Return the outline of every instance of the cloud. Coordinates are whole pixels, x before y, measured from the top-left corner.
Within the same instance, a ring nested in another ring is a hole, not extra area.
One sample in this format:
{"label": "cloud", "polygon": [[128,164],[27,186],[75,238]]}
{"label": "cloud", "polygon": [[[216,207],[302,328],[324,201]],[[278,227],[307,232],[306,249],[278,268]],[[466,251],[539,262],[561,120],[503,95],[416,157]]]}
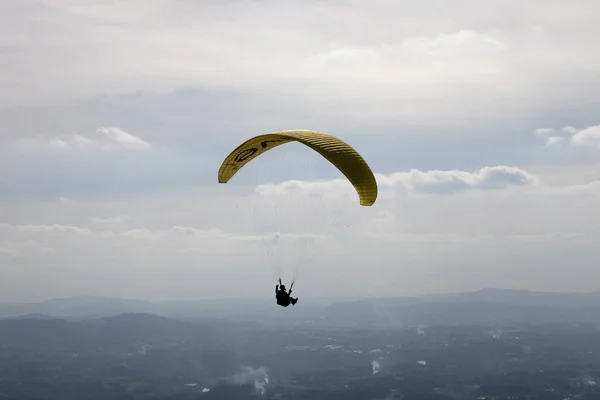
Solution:
{"label": "cloud", "polygon": [[[388,174],[375,174],[380,190],[393,189],[399,189],[404,192],[408,191],[435,194],[452,194],[467,190],[486,190],[499,189],[514,186],[531,185],[537,183],[537,177],[517,167],[503,166],[495,166],[491,167],[483,167],[479,171],[473,172],[455,170],[447,171],[428,171],[412,170],[408,172],[400,172]],[[256,191],[261,196],[292,196],[299,194],[322,198],[333,198],[337,199],[341,196],[349,196],[353,190],[350,183],[345,179],[337,179],[330,181],[315,181],[309,182],[293,180],[275,184],[265,184],[257,186]]]}
{"label": "cloud", "polygon": [[10,197],[23,199],[57,197],[72,199],[93,194],[105,196],[113,195],[120,192],[159,191],[173,185],[186,185],[197,180],[199,176],[208,175],[202,168],[204,162],[202,157],[183,157],[167,145],[160,142],[150,142],[116,127],[103,127],[89,133],[63,135],[40,134],[30,137],[17,138],[7,141],[5,146],[0,146],[0,189],[4,188]]}
{"label": "cloud", "polygon": [[3,254],[9,257],[14,258],[21,257],[22,253],[18,247],[17,244],[11,243],[5,243],[4,246],[0,246],[0,254]]}
{"label": "cloud", "polygon": [[434,37],[415,37],[404,40],[402,44],[402,48],[418,53],[422,53],[429,56],[457,56],[491,54],[507,50],[509,45],[506,37],[501,32],[479,33],[472,30],[467,30],[463,29],[456,32],[450,33],[441,33]]}
{"label": "cloud", "polygon": [[[74,226],[69,226],[54,224],[56,225],[17,225],[13,227],[20,231],[26,232],[39,233],[48,233],[63,234],[68,233],[85,234],[89,234],[92,232],[86,228],[82,228]],[[10,227],[6,224],[0,224],[0,227]]]}
{"label": "cloud", "polygon": [[[169,93],[182,88],[202,88],[217,93],[231,93],[246,99],[240,110],[247,109],[250,105],[288,107],[299,112],[305,122],[307,116],[338,120],[342,115],[352,122],[383,124],[392,121],[451,124],[468,120],[513,120],[533,111],[555,109],[567,104],[598,104],[594,89],[600,84],[594,73],[600,65],[593,38],[599,33],[593,21],[599,13],[587,4],[549,6],[540,0],[526,4],[514,2],[515,16],[498,18],[492,11],[506,5],[495,0],[488,10],[466,0],[461,8],[427,1],[419,5],[376,2],[370,9],[353,0],[340,4],[294,2],[285,8],[275,2],[221,4],[213,1],[200,3],[157,1],[150,8],[139,2],[92,4],[25,2],[20,7],[4,10],[0,34],[11,38],[3,55],[3,92],[0,103],[8,107],[61,102],[136,93],[137,98],[146,99],[152,93]],[[27,76],[27,79],[14,79],[10,76]]]}
{"label": "cloud", "polygon": [[534,131],[534,134],[541,137],[545,137],[553,133],[554,131],[554,129],[550,128],[539,128]]}
{"label": "cloud", "polygon": [[126,132],[117,127],[101,127],[91,134],[77,134],[51,138],[27,138],[15,141],[14,148],[19,152],[36,151],[54,151],[93,150],[132,150],[147,149],[151,147],[149,143],[134,135]]}
{"label": "cloud", "polygon": [[97,129],[96,133],[103,135],[112,143],[127,149],[143,148],[151,147],[149,143],[133,135],[128,133],[117,127],[105,127]]}
{"label": "cloud", "polygon": [[546,145],[549,146],[556,145],[566,140],[570,146],[589,147],[600,149],[600,125],[596,125],[580,129],[570,126],[566,126],[560,129],[547,128],[541,129],[537,129],[534,133],[537,135],[546,137]]}
{"label": "cloud", "polygon": [[[310,57],[308,63],[316,74],[318,69],[333,76],[335,73],[367,79],[373,83],[386,81],[396,84],[403,83],[408,84],[427,79],[427,78],[441,81],[450,76],[460,76],[465,77],[474,72],[493,72],[490,68],[495,69],[492,64],[483,64],[487,57],[497,55],[505,50],[508,46],[506,38],[499,33],[481,33],[470,30],[460,30],[456,32],[438,34],[432,37],[409,37],[394,45],[382,45],[374,47],[350,47],[333,49],[326,53]],[[438,68],[437,61],[448,62],[450,58],[458,64],[444,70]],[[388,67],[399,68],[402,73],[394,75],[388,73]],[[480,60],[480,63],[474,62],[466,62],[466,57],[470,57],[470,61]],[[462,64],[463,70],[457,67]],[[421,66],[420,72],[416,69]]]}
{"label": "cloud", "polygon": [[59,202],[63,205],[67,206],[77,204],[77,201],[69,198],[67,197],[59,197]]}
{"label": "cloud", "polygon": [[579,131],[578,129],[571,126],[566,126],[562,128],[561,127],[561,131],[568,133],[573,134],[577,133]]}
{"label": "cloud", "polygon": [[[63,238],[69,235],[83,237],[88,237],[93,240],[119,240],[124,239],[139,243],[168,242],[172,243],[179,242],[182,246],[191,245],[187,251],[194,251],[193,244],[202,244],[202,249],[206,250],[206,244],[210,242],[219,243],[219,248],[213,247],[210,251],[222,251],[226,254],[231,246],[244,246],[244,241],[250,245],[254,242],[287,241],[292,242],[299,240],[321,241],[329,238],[328,236],[310,233],[278,232],[258,232],[253,235],[233,234],[217,228],[202,229],[186,226],[173,226],[167,229],[157,229],[137,228],[118,231],[114,230],[98,230],[80,226],[52,225],[14,225],[0,222],[0,231],[8,233],[12,232],[23,237],[32,237],[50,239]],[[281,246],[281,243],[275,243],[274,246]]]}
{"label": "cloud", "polygon": [[121,224],[130,220],[132,219],[129,216],[125,215],[120,215],[118,216],[109,217],[103,218],[90,218],[91,221],[97,224]]}
{"label": "cloud", "polygon": [[578,131],[573,134],[571,141],[574,145],[583,146],[587,146],[594,147],[600,149],[600,125],[589,127]]}
{"label": "cloud", "polygon": [[[208,189],[139,197],[133,202],[128,199],[81,199],[66,205],[59,201],[29,205],[18,202],[4,204],[5,215],[13,221],[0,224],[0,257],[4,279],[0,288],[5,298],[29,300],[68,295],[93,294],[158,299],[176,298],[221,297],[223,287],[236,287],[236,296],[265,296],[264,285],[273,280],[279,268],[287,279],[298,273],[299,290],[305,295],[316,296],[331,290],[329,283],[335,280],[340,285],[337,294],[348,292],[363,295],[460,290],[492,285],[522,287],[539,268],[545,270],[535,282],[539,288],[580,287],[585,285],[571,277],[578,274],[593,276],[600,232],[595,199],[600,192],[600,185],[590,181],[582,185],[548,186],[540,176],[535,184],[486,190],[492,186],[483,169],[468,175],[460,174],[460,189],[453,196],[433,195],[429,187],[422,193],[418,184],[412,195],[386,196],[382,194],[374,207],[359,207],[351,189],[337,200],[325,201],[310,194],[328,187],[322,183],[296,182],[294,188],[309,188],[308,192],[292,191],[289,197],[297,200],[289,205],[284,197],[265,199],[264,193],[251,191],[242,196],[237,192]],[[455,181],[436,174],[425,178],[407,173],[401,179],[391,180],[394,190],[407,184]],[[126,216],[121,224],[99,223],[91,221],[99,215]],[[465,183],[485,188],[464,190]],[[344,269],[344,282],[339,282],[340,267]],[[573,268],[567,272],[563,267],[567,263]]]}
{"label": "cloud", "polygon": [[547,136],[546,146],[552,146],[556,145],[560,143],[565,139],[564,137],[556,136],[549,136],[548,138]]}
{"label": "cloud", "polygon": [[528,185],[536,183],[536,177],[520,168],[507,166],[494,166],[492,167],[483,167],[478,172],[456,171],[426,171],[412,170],[406,173],[397,173],[384,176],[381,179],[383,185],[393,186],[397,184],[402,184],[409,190],[426,193],[449,194],[471,189],[478,189],[482,190],[497,189],[513,186]]}

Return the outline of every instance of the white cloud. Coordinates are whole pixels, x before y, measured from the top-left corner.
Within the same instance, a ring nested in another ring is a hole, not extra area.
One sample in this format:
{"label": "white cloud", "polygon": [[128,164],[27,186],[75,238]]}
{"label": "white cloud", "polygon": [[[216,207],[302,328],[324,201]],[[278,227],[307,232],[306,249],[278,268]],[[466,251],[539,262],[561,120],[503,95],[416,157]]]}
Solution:
{"label": "white cloud", "polygon": [[[441,81],[450,76],[468,76],[474,72],[501,72],[487,58],[491,56],[497,56],[507,48],[506,38],[498,33],[494,34],[480,33],[468,29],[450,33],[441,33],[432,37],[410,37],[394,45],[388,44],[370,47],[346,47],[333,49],[323,54],[311,56],[308,64],[316,76],[318,72],[326,73],[333,79],[341,74],[350,77],[362,78],[374,83],[403,84],[425,83],[426,79]],[[450,57],[454,63],[442,69],[438,62],[448,63]],[[398,73],[392,75],[388,68],[395,68]]]}
{"label": "white cloud", "polygon": [[383,210],[377,213],[377,214],[368,224],[369,230],[381,231],[387,229],[393,229],[396,222],[396,216],[392,212]]}
{"label": "white cloud", "polygon": [[16,248],[15,244],[11,243],[5,243],[5,245],[4,246],[0,246],[0,254],[3,254],[13,258],[17,258],[17,257],[21,256],[21,252]]}
{"label": "white cloud", "polygon": [[538,136],[545,137],[553,133],[554,131],[554,129],[550,128],[539,128],[534,131],[534,134]]}
{"label": "white cloud", "polygon": [[573,134],[571,140],[574,145],[595,147],[600,149],[600,125],[589,127],[578,131]]}
{"label": "white cloud", "polygon": [[[88,234],[92,232],[88,229],[74,226],[70,226],[54,224],[55,225],[44,226],[46,225],[17,225],[14,227],[20,231],[36,233],[47,233],[66,234],[64,233]],[[7,224],[0,224],[0,227],[7,227]]]}
{"label": "white cloud", "polygon": [[134,135],[126,132],[117,127],[101,127],[91,134],[83,134],[65,135],[59,138],[27,138],[16,141],[14,145],[16,150],[21,152],[50,150],[65,151],[82,149],[113,150],[123,149],[125,150],[146,149],[152,147],[149,143]]}
{"label": "white cloud", "polygon": [[[546,98],[563,105],[561,98],[589,102],[599,81],[587,82],[600,65],[593,38],[598,32],[594,20],[599,12],[585,3],[548,6],[540,0],[526,4],[514,2],[515,16],[498,19],[493,13],[502,3],[483,8],[470,1],[459,7],[427,1],[419,5],[381,1],[368,7],[355,1],[332,4],[295,1],[284,6],[273,2],[223,4],[216,2],[191,3],[156,0],[151,7],[135,1],[100,4],[75,4],[68,2],[25,2],[18,8],[7,8],[2,14],[0,34],[6,44],[0,104],[10,106],[131,93],[168,92],[180,88],[198,87],[250,93],[250,103],[255,104],[258,96],[268,104],[280,97],[292,107],[292,99],[312,114],[363,120],[369,118],[431,122],[431,115],[443,118],[446,125],[468,117],[491,118],[502,106],[504,119],[546,106]],[[588,84],[589,93],[580,94],[581,84]],[[563,88],[552,84],[558,79],[566,84]],[[581,26],[587,24],[589,32],[581,33]],[[541,22],[544,29],[530,30]]]}
{"label": "white cloud", "polygon": [[[265,198],[265,191],[250,192],[241,197],[239,192],[221,191],[219,185],[199,192],[174,193],[170,195],[138,197],[134,203],[129,200],[79,200],[66,206],[60,202],[38,205],[38,214],[19,212],[32,208],[18,203],[5,205],[6,212],[19,220],[0,225],[0,254],[3,276],[10,277],[0,285],[5,298],[27,299],[91,293],[146,298],[177,298],[220,297],[222,287],[234,285],[239,296],[265,296],[265,286],[274,279],[273,270],[282,269],[286,280],[299,273],[299,294],[313,296],[325,294],[331,282],[337,282],[340,296],[349,290],[358,295],[407,294],[441,290],[460,290],[492,285],[519,287],[533,284],[540,288],[588,287],[568,278],[577,272],[593,274],[591,261],[596,257],[600,232],[595,200],[600,193],[598,183],[559,187],[545,185],[542,180],[522,170],[505,167],[497,171],[491,168],[469,173],[458,171],[419,172],[385,175],[393,188],[415,185],[410,196],[381,196],[374,207],[360,207],[351,190],[331,202],[314,195],[328,190],[335,191],[334,182],[294,182],[288,195]],[[121,224],[97,224],[91,219],[100,212],[104,215],[127,216]],[[432,196],[438,183],[446,192],[450,181],[454,196]],[[526,277],[543,267],[546,273],[533,283]],[[575,252],[581,253],[578,263],[572,263]],[[339,282],[340,267],[344,269],[344,282]],[[569,259],[570,271],[561,267]],[[496,190],[463,190],[470,187]],[[512,188],[503,184],[521,182]],[[42,216],[45,224],[35,223]],[[18,294],[11,287],[20,287]]]}
{"label": "white cloud", "polygon": [[560,129],[562,130],[562,131],[567,133],[574,134],[578,132],[579,131],[578,129],[571,126],[566,126]]}
{"label": "white cloud", "polygon": [[546,145],[549,146],[557,144],[565,140],[567,140],[570,145],[582,147],[592,147],[600,149],[600,125],[595,125],[580,129],[570,126],[566,126],[560,129],[550,129],[552,128],[537,129],[534,133],[539,136],[546,136]]}
{"label": "white cloud", "polygon": [[111,144],[116,144],[124,148],[146,148],[151,147],[149,143],[135,136],[124,131],[117,127],[104,127],[98,129],[96,133],[103,135],[110,140]]}
{"label": "white cloud", "polygon": [[508,40],[501,32],[479,33],[472,30],[460,30],[453,33],[441,33],[435,37],[416,37],[407,39],[402,42],[402,47],[413,52],[422,53],[432,56],[462,56],[488,54],[493,54],[498,52],[502,52],[508,49]]}
{"label": "white cloud", "polygon": [[121,224],[130,220],[132,219],[129,216],[125,215],[120,215],[118,216],[109,217],[103,218],[96,217],[94,218],[90,218],[91,221],[97,224]]}
{"label": "white cloud", "polygon": [[[483,167],[479,171],[473,172],[455,170],[449,171],[428,171],[412,170],[408,172],[400,172],[388,174],[375,174],[380,190],[399,189],[404,192],[409,191],[436,194],[450,194],[472,189],[498,189],[512,186],[531,185],[537,183],[537,177],[517,167],[505,166],[494,166],[492,167]],[[350,197],[354,190],[347,179],[337,179],[330,181],[287,181],[277,184],[267,184],[259,185],[256,189],[258,194],[266,197],[281,196],[293,196],[301,194],[313,197],[338,199],[342,196]]]}
{"label": "white cloud", "polygon": [[491,167],[483,167],[478,172],[454,171],[426,171],[412,170],[407,173],[396,173],[385,177],[383,181],[393,184],[398,181],[411,190],[429,193],[454,193],[469,189],[496,189],[516,185],[530,185],[536,183],[536,177],[517,167],[503,166],[495,166]]}
{"label": "white cloud", "polygon": [[553,146],[558,144],[564,141],[565,138],[564,137],[556,136],[550,136],[546,138],[546,146]]}
{"label": "white cloud", "polygon": [[59,202],[63,205],[67,206],[75,204],[77,204],[77,201],[69,198],[67,197],[59,197]]}

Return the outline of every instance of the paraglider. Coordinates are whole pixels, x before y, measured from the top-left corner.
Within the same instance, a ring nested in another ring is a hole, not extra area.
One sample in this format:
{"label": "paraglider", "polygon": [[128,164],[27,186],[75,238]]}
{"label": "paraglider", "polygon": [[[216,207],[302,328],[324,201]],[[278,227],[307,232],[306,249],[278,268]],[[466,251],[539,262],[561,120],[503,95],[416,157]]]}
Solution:
{"label": "paraglider", "polygon": [[[352,185],[358,196],[361,206],[372,206],[377,199],[378,189],[376,180],[369,166],[359,153],[347,143],[331,135],[311,130],[286,130],[259,135],[247,140],[231,152],[222,163],[218,172],[218,183],[226,183],[243,167],[255,158],[276,147],[291,142],[299,142],[320,154],[341,172]],[[292,281],[289,292],[285,292],[285,286],[281,284],[281,276],[279,276],[279,285],[276,285],[277,303],[282,306],[287,307],[290,303],[295,306],[297,299],[289,298],[294,281]]]}
{"label": "paraglider", "polygon": [[359,197],[361,206],[372,206],[377,198],[378,190],[376,180],[369,166],[356,150],[346,143],[335,137],[324,133],[308,130],[289,130],[260,135],[252,138],[243,143],[226,157],[219,169],[218,176],[218,183],[226,183],[245,165],[255,158],[269,150],[286,143],[297,141],[313,149],[324,157],[342,172],[354,187]]}
{"label": "paraglider", "polygon": [[285,284],[284,286],[281,282],[281,279],[279,279],[279,284],[275,288],[277,304],[283,307],[287,307],[291,304],[293,307],[297,302],[299,298],[292,298],[291,295],[292,291],[293,283],[291,285],[289,291],[286,292]]}

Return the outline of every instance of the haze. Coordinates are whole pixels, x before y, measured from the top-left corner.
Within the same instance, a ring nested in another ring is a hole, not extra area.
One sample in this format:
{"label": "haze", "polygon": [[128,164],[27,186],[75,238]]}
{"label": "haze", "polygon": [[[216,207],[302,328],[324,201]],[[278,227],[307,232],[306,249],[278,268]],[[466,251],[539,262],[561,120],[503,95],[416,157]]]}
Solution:
{"label": "haze", "polygon": [[[0,301],[32,301],[76,295],[97,295],[157,300],[272,296],[275,281],[259,235],[278,231],[310,239],[311,250],[296,287],[297,296],[390,296],[471,290],[488,287],[561,291],[598,290],[600,251],[600,168],[600,51],[600,8],[595,0],[460,1],[190,1],[19,1],[0,2]],[[218,185],[216,173],[222,159],[243,140],[260,133],[300,127],[337,135],[357,149],[376,172],[381,194],[372,208],[360,207],[351,187],[332,166],[299,144],[286,145],[243,169],[228,185]],[[269,226],[269,202],[280,195],[292,200],[279,209],[277,226]]]}

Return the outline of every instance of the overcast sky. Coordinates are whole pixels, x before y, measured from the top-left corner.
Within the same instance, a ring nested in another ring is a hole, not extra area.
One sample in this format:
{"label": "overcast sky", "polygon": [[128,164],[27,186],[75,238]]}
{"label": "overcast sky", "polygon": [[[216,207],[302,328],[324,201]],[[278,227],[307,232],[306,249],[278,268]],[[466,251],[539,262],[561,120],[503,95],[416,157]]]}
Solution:
{"label": "overcast sky", "polygon": [[[281,266],[286,282],[298,273],[297,296],[333,295],[375,296],[406,295],[496,287],[566,291],[598,290],[600,279],[600,8],[595,0],[422,0],[416,1],[300,0],[139,0],[5,0],[0,5],[0,301],[30,301],[77,295],[100,295],[153,300],[273,296],[274,270]],[[312,129],[336,135],[358,149],[376,174],[381,194],[373,207],[361,207],[350,185],[334,167],[301,144],[287,144],[245,166],[227,185],[217,184],[217,170],[224,157],[243,140],[261,133],[297,128]]]}

